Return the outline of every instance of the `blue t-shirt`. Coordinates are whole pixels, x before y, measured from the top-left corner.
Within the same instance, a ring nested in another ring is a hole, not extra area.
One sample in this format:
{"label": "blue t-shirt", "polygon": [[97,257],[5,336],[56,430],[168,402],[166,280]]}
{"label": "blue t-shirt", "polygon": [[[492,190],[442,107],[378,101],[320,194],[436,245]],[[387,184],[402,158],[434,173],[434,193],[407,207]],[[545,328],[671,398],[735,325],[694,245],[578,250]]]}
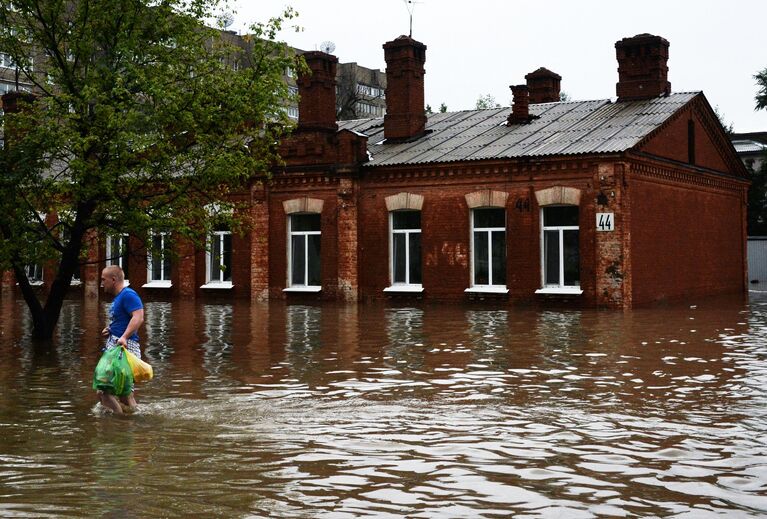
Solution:
{"label": "blue t-shirt", "polygon": [[[125,331],[130,321],[132,312],[144,308],[139,296],[134,290],[128,287],[124,287],[114,299],[110,309],[111,322],[109,326],[110,333],[120,338]],[[139,341],[139,337],[136,331],[128,338],[135,341]]]}

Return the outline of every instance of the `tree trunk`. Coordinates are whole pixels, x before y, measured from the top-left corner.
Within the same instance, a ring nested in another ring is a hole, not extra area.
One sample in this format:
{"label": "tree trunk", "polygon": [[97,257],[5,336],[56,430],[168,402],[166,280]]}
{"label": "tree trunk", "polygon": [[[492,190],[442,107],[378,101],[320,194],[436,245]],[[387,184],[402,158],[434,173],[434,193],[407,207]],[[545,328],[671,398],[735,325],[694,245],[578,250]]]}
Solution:
{"label": "tree trunk", "polygon": [[32,316],[33,326],[32,335],[33,339],[47,341],[52,339],[61,311],[65,297],[69,289],[75,269],[79,267],[79,256],[85,231],[83,226],[76,222],[71,234],[70,240],[63,252],[58,267],[56,277],[52,284],[44,306],[40,302],[37,295],[31,286],[23,268],[15,264],[14,271],[20,288]]}

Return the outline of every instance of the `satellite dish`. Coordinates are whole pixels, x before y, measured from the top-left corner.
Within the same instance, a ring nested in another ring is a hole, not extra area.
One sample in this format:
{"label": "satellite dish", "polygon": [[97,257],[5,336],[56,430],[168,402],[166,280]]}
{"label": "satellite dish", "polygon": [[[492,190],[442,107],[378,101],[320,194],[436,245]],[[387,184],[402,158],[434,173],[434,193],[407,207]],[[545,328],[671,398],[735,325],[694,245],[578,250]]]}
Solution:
{"label": "satellite dish", "polygon": [[330,41],[325,41],[320,44],[320,50],[325,53],[330,54],[332,54],[336,48],[336,46],[334,42]]}
{"label": "satellite dish", "polygon": [[229,28],[234,22],[234,17],[233,13],[226,11],[228,12],[224,12],[219,18],[219,21],[225,30]]}

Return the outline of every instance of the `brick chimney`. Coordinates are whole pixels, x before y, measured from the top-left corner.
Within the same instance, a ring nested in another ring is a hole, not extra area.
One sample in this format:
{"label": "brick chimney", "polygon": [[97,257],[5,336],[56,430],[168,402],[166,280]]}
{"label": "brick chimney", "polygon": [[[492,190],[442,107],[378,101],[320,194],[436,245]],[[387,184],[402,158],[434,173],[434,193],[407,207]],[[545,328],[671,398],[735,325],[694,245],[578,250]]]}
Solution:
{"label": "brick chimney", "polygon": [[556,102],[560,102],[560,90],[561,76],[545,68],[541,67],[533,72],[529,73],[525,77],[529,91],[529,102],[533,104],[541,103]]}
{"label": "brick chimney", "polygon": [[618,66],[619,80],[616,86],[618,101],[630,101],[670,95],[671,86],[668,80],[668,66],[667,68],[669,42],[661,37],[648,34],[641,34],[630,38],[625,38],[615,43]]}
{"label": "brick chimney", "polygon": [[529,112],[529,90],[527,85],[511,85],[510,88],[513,94],[512,111],[509,115],[507,121],[508,125],[515,124],[527,124],[531,119]]}
{"label": "brick chimney", "polygon": [[23,109],[25,104],[30,105],[35,101],[35,97],[32,93],[17,91],[11,91],[1,96],[3,111],[8,114],[18,112]]}
{"label": "brick chimney", "polygon": [[14,118],[12,114],[28,112],[36,100],[36,95],[27,92],[15,91],[11,91],[1,96],[0,99],[2,105],[2,109],[6,116],[4,122],[3,134],[0,138],[2,145],[8,147],[12,146],[14,140],[22,137],[24,131],[20,126],[21,123]]}
{"label": "brick chimney", "polygon": [[424,69],[426,45],[419,42],[407,36],[401,36],[382,45],[385,52],[387,84],[386,93],[386,108],[387,112],[384,118],[384,136],[387,141],[406,140],[424,134],[426,122],[424,98]]}
{"label": "brick chimney", "polygon": [[299,92],[299,116],[298,125],[299,129],[316,129],[337,131],[336,116],[336,70],[338,60],[335,56],[318,51],[311,51],[303,54],[305,60],[309,69],[308,73],[299,74],[297,81]]}

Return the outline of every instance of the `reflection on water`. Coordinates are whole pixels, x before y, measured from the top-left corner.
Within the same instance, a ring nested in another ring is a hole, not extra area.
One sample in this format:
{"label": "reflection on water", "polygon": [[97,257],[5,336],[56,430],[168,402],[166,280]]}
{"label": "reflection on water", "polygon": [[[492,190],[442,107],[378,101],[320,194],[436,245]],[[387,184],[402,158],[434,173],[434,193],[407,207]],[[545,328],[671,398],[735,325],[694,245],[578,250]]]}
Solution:
{"label": "reflection on water", "polygon": [[154,365],[155,379],[138,387],[140,411],[127,419],[105,415],[95,403],[89,382],[100,353],[105,304],[68,300],[51,350],[28,341],[30,321],[22,302],[0,299],[0,517],[507,517],[747,517],[767,516],[767,300],[755,294],[748,304],[725,300],[630,312],[505,309],[453,306],[204,304],[187,301],[146,303],[146,328],[141,331],[146,359]]}

